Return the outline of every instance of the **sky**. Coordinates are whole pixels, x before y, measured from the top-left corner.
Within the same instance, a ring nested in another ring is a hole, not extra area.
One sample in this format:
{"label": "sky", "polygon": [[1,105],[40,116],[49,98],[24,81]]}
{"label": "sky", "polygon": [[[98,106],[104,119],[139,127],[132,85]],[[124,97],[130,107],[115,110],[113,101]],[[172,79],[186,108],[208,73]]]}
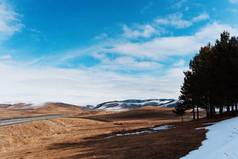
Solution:
{"label": "sky", "polygon": [[200,0],[112,0],[76,0],[0,0],[0,98],[0,103],[8,103],[23,102],[28,103],[63,102],[82,105],[95,104],[110,100],[119,100],[133,98],[139,99],[152,98],[178,98],[180,89],[183,82],[183,71],[187,70],[190,59],[198,52],[200,47],[205,45],[209,42],[214,43],[222,31],[228,31],[234,36],[238,36],[238,0],[218,0],[214,1]]}

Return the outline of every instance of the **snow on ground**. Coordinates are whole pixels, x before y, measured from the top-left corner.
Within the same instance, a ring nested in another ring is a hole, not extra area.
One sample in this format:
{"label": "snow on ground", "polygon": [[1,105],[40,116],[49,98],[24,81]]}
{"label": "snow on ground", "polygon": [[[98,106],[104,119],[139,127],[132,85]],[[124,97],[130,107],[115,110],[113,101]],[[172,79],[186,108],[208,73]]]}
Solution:
{"label": "snow on ground", "polygon": [[208,131],[206,135],[207,136],[207,140],[203,141],[202,146],[197,150],[192,151],[186,156],[181,159],[238,159],[238,149],[237,151],[238,143],[238,117],[230,119],[226,120],[217,123],[211,126],[207,127]]}
{"label": "snow on ground", "polygon": [[134,132],[128,132],[115,134],[111,136],[105,137],[108,138],[117,137],[126,136],[141,135],[141,134],[152,133],[158,132],[162,130],[165,130],[170,129],[174,127],[173,125],[160,125],[162,126],[151,127],[153,128],[148,128],[143,130],[139,130]]}

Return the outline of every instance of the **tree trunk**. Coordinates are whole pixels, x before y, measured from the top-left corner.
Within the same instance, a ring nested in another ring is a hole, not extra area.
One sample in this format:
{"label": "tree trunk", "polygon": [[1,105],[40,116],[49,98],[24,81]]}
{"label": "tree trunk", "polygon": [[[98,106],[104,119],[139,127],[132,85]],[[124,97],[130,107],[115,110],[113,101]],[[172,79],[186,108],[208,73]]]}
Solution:
{"label": "tree trunk", "polygon": [[214,116],[213,112],[214,114],[213,107],[214,106],[210,106],[210,111],[209,109],[210,113],[210,118],[213,118],[213,114]]}
{"label": "tree trunk", "polygon": [[193,120],[195,120],[195,106],[193,106],[193,112],[192,110],[193,116]]}
{"label": "tree trunk", "polygon": [[232,115],[235,115],[235,111],[234,106],[235,108],[235,103],[233,103],[232,106]]}
{"label": "tree trunk", "polygon": [[234,104],[232,104],[231,109],[232,112],[234,112]]}
{"label": "tree trunk", "polygon": [[222,115],[223,113],[223,106],[219,106],[219,114]]}
{"label": "tree trunk", "polygon": [[206,108],[206,117],[209,118],[209,110],[207,105]]}
{"label": "tree trunk", "polygon": [[199,119],[199,109],[197,105],[197,119]]}
{"label": "tree trunk", "polygon": [[236,102],[235,104],[236,114],[238,110],[238,106]]}
{"label": "tree trunk", "polygon": [[227,112],[230,112],[230,106],[229,105],[225,108],[227,108]]}

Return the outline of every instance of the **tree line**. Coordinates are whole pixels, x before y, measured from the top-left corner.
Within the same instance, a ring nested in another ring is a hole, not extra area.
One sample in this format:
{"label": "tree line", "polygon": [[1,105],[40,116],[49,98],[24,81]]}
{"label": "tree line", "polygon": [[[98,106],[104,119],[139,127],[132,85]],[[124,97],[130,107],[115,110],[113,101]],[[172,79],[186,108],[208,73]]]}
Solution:
{"label": "tree line", "polygon": [[[223,32],[213,45],[210,43],[203,47],[201,47],[199,53],[195,55],[189,64],[189,70],[184,73],[184,82],[181,88],[181,94],[179,98],[183,101],[183,107],[178,109],[193,109],[193,116],[195,119],[195,109],[198,113],[199,108],[205,109],[208,117],[213,117],[218,111],[221,115],[225,112],[229,112],[235,115],[238,111],[238,37],[232,36],[227,32]],[[197,118],[200,116],[197,114]]]}

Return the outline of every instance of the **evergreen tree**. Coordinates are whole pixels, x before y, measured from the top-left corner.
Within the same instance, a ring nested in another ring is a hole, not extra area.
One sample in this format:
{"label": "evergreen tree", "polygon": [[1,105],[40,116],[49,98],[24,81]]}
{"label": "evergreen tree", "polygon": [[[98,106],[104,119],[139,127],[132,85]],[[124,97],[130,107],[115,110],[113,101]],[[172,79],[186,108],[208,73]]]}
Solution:
{"label": "evergreen tree", "polygon": [[215,113],[215,109],[218,108],[221,115],[223,112],[225,106],[227,111],[235,114],[238,110],[238,71],[238,37],[230,37],[230,34],[227,32],[223,32],[220,37],[220,39],[216,40],[214,45],[209,44],[201,48],[199,52],[190,62],[189,66],[190,70],[184,73],[185,75],[183,86],[181,88],[181,94],[180,99],[183,100],[186,105],[186,109],[191,109],[192,107],[194,113],[195,106],[206,109],[208,117],[212,117]]}

